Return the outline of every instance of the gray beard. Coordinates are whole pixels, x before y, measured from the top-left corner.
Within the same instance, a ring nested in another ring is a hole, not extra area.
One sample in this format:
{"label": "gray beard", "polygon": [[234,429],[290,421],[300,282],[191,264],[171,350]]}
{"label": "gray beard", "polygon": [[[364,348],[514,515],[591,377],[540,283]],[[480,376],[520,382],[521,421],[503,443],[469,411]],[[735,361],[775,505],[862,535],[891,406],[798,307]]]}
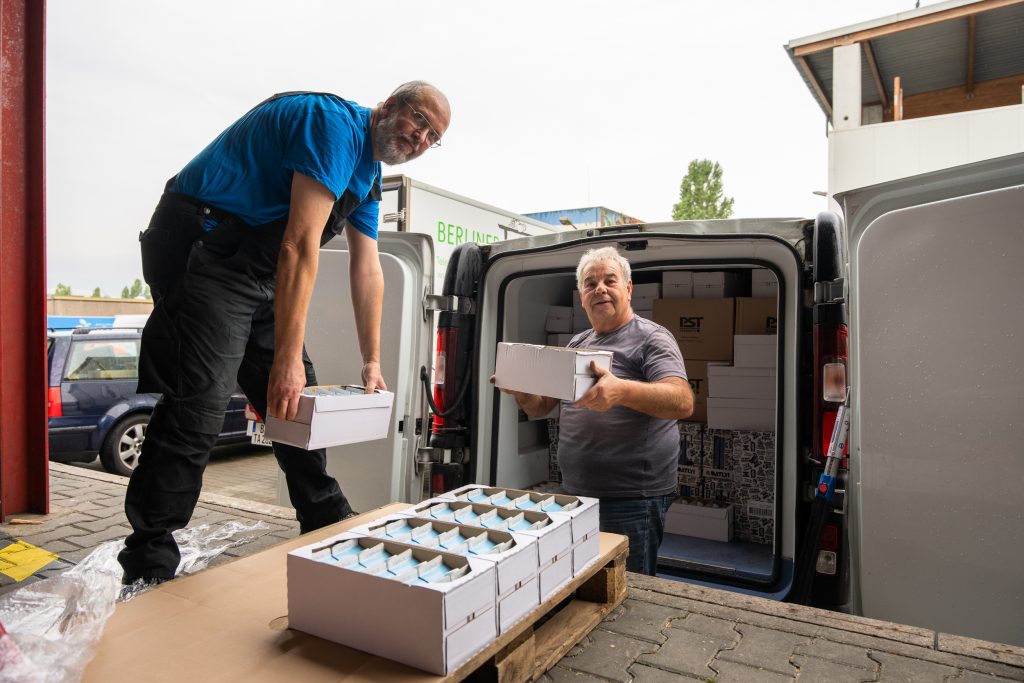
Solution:
{"label": "gray beard", "polygon": [[379,124],[377,129],[378,153],[382,162],[388,165],[396,165],[404,163],[419,155],[414,152],[406,152],[402,143],[402,136],[397,132],[397,119],[386,119]]}

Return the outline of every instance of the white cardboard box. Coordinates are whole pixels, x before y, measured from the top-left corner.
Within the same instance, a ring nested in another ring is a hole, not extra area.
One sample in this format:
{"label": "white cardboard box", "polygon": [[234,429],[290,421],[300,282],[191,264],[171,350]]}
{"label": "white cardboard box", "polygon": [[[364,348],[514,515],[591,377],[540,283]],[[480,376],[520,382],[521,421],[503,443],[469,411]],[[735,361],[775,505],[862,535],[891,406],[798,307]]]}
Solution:
{"label": "white cardboard box", "polygon": [[752,297],[776,297],[778,293],[778,282],[776,276],[771,270],[763,268],[759,268],[751,270]]}
{"label": "white cardboard box", "polygon": [[[474,502],[508,508],[529,510],[533,509],[553,516],[566,516],[571,520],[572,530],[572,541],[574,545],[599,529],[599,500],[595,498],[497,487],[490,487],[478,484],[468,484],[443,494],[439,498],[459,501]],[[548,498],[560,507],[573,506],[570,510],[548,510],[532,507],[541,503]],[[474,492],[486,498],[486,500],[473,500]],[[518,499],[528,501],[521,504],[514,504]]]}
{"label": "white cardboard box", "polygon": [[541,603],[572,579],[573,574],[572,549],[566,546],[561,553],[540,569],[539,588]]}
{"label": "white cardboard box", "polygon": [[736,289],[736,278],[734,274],[718,271],[698,271],[693,273],[693,298],[699,299],[710,298],[725,298],[734,296]]}
{"label": "white cardboard box", "polygon": [[771,399],[721,398],[708,398],[707,405],[708,416],[707,423],[709,428],[716,429],[758,431],[775,431],[775,401]]}
{"label": "white cardboard box", "polygon": [[[399,513],[417,517],[439,518],[443,521],[459,521],[458,511],[464,508],[469,508],[468,512],[474,515],[485,514],[493,510],[500,517],[507,519],[521,513],[530,524],[546,520],[546,525],[536,530],[518,531],[514,533],[535,538],[537,542],[537,566],[541,569],[572,546],[572,528],[571,519],[563,515],[558,516],[527,510],[518,510],[487,505],[471,503],[438,497],[424,501]],[[455,512],[455,516],[450,517],[440,511],[440,517],[433,517],[441,510],[440,506],[444,506]],[[469,521],[464,521],[467,526],[478,526]]]}
{"label": "white cardboard box", "polygon": [[[355,536],[371,536],[408,544],[432,547],[431,542],[437,543],[437,539],[397,538],[389,536],[396,523],[419,529],[430,527],[430,532],[443,533],[458,529],[458,533],[467,538],[485,533],[490,541],[496,544],[512,542],[512,547],[502,552],[474,556],[481,560],[495,563],[495,589],[500,633],[517,622],[539,604],[539,590],[536,541],[536,537],[492,529],[486,529],[432,519],[395,514],[381,518],[352,529],[349,533]],[[450,548],[439,548],[444,551],[466,554]]]}
{"label": "white cardboard box", "polygon": [[573,545],[572,552],[572,556],[573,576],[577,576],[599,556],[599,530],[594,530],[586,537]]}
{"label": "white cardboard box", "polygon": [[634,313],[638,316],[645,319],[649,320],[653,320],[653,309],[640,309],[634,308]]}
{"label": "white cardboard box", "polygon": [[[362,387],[346,387],[334,386],[307,387],[299,398],[299,406],[295,420],[285,420],[266,416],[266,438],[272,441],[284,443],[308,450],[385,438],[389,432],[394,393],[379,390],[372,394],[361,394]],[[326,392],[348,389],[357,392],[344,395],[332,395]]]}
{"label": "white cardboard box", "polygon": [[778,335],[734,335],[734,352],[733,363],[735,367],[753,367],[776,368]]}
{"label": "white cardboard box", "polygon": [[664,271],[662,274],[662,282],[663,288],[669,286],[690,286],[692,289],[693,281],[693,271],[677,270],[679,271]]}
{"label": "white cardboard box", "polygon": [[732,505],[728,504],[715,507],[713,501],[693,498],[683,498],[673,503],[667,511],[664,530],[669,533],[725,542],[731,541],[733,537],[733,524]]}
{"label": "white cardboard box", "polygon": [[708,396],[714,398],[746,398],[774,400],[776,396],[776,368],[754,367],[739,367],[724,365],[708,364]]}
{"label": "white cardboard box", "polygon": [[586,392],[595,382],[590,370],[591,360],[607,370],[611,368],[612,352],[583,349],[571,349],[515,343],[500,342],[497,347],[495,373],[495,385],[498,387],[566,400],[576,400]]}
{"label": "white cardboard box", "polygon": [[572,307],[558,306],[549,306],[546,318],[545,331],[552,333],[568,333],[572,332],[573,318],[573,311]]}
{"label": "white cardboard box", "polygon": [[668,299],[688,299],[693,298],[693,287],[692,282],[687,284],[667,284],[663,285],[663,298]]}
{"label": "white cardboard box", "polygon": [[[287,559],[288,617],[289,627],[440,675],[450,673],[497,637],[494,588],[494,564],[475,559],[413,547],[412,554],[422,561],[440,555],[449,567],[469,566],[468,574],[449,582],[418,585],[350,569],[314,558],[339,541],[337,536],[289,552]],[[358,542],[372,544],[380,540],[364,537]],[[386,547],[405,549],[403,545],[384,542]]]}

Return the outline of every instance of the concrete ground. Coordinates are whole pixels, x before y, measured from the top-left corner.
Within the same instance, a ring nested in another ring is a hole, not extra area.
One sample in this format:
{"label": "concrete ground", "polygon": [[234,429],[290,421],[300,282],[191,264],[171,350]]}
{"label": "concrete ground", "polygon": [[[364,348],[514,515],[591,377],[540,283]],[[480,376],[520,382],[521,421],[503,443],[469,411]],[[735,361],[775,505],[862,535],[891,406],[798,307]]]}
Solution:
{"label": "concrete ground", "polygon": [[[654,683],[685,681],[964,681],[1024,681],[1024,648],[996,644],[726,592],[683,583],[630,574],[628,599],[541,679],[547,683],[627,681]],[[59,555],[59,559],[19,583],[0,572],[0,594],[60,572],[79,562],[101,542],[123,538],[129,531],[122,509],[126,480],[91,468],[54,464],[50,466],[51,512],[48,516],[14,515],[0,526],[0,534],[8,536],[3,545],[17,539]],[[221,453],[210,465],[193,525],[232,519],[265,521],[269,528],[261,538],[227,551],[220,561],[250,554],[299,534],[290,509],[275,506],[276,464],[269,451],[250,453],[244,449],[237,453]]]}

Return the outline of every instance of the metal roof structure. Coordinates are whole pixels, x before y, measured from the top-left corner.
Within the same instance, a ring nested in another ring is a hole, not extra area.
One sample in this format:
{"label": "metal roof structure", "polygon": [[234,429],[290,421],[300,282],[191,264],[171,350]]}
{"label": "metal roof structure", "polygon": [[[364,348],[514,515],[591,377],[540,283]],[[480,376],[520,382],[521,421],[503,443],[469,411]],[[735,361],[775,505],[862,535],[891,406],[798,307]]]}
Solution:
{"label": "metal roof structure", "polygon": [[[904,98],[933,94],[930,104],[907,117],[999,106],[999,102],[991,98],[974,102],[976,90],[984,85],[990,94],[997,88],[1005,100],[1015,85],[1019,105],[1020,81],[1024,83],[1024,0],[950,0],[940,3],[790,41],[785,48],[822,110],[831,119],[833,97],[832,84],[833,68],[832,51],[835,47],[859,43],[862,47],[862,106],[879,104],[885,109],[892,106],[894,78],[899,76]],[[958,88],[963,90],[964,102],[952,102],[951,91]]]}

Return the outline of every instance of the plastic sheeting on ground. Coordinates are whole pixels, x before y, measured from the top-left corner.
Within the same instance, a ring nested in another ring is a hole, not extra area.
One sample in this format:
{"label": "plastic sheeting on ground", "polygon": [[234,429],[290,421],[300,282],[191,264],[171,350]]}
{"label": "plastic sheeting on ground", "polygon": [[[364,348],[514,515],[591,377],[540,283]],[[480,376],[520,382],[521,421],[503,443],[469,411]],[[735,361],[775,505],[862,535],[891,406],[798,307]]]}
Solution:
{"label": "plastic sheeting on ground", "polygon": [[[0,596],[0,683],[76,683],[94,654],[94,649],[117,602],[132,599],[150,587],[140,582],[127,586],[121,585],[122,569],[116,559],[124,539],[100,545],[77,565],[57,576],[34,583]],[[183,529],[173,533],[182,555],[176,575],[190,574],[205,568],[215,558],[230,548],[250,542],[267,533],[270,527],[262,521],[250,522],[230,521],[219,525],[205,525]]]}

